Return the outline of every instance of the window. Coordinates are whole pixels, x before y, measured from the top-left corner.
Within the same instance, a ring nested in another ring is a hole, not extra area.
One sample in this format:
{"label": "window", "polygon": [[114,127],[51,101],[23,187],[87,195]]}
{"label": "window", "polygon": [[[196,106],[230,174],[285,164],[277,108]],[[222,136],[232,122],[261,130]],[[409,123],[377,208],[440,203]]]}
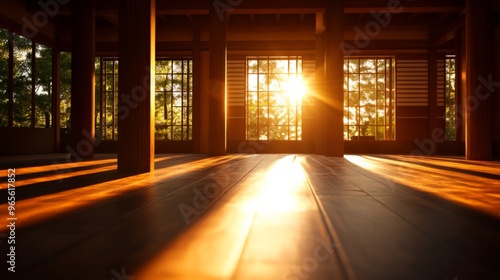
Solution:
{"label": "window", "polygon": [[[34,42],[24,37],[4,29],[0,29],[0,126],[47,128],[51,126],[52,102],[51,92],[52,88],[52,50],[49,48]],[[12,62],[12,68],[10,68],[10,62]]]}
{"label": "window", "polygon": [[394,78],[394,59],[391,57],[349,57],[344,60],[344,140],[395,140],[395,101]]}
{"label": "window", "polygon": [[445,122],[446,140],[451,141],[456,141],[456,88],[455,59],[455,55],[447,55],[445,61],[446,61],[445,66],[445,107],[446,105]]}
{"label": "window", "polygon": [[155,135],[155,139],[174,140],[178,140],[183,141],[192,140],[192,119],[193,111],[192,107],[193,101],[193,80],[192,71],[193,63],[191,59],[165,59],[164,58],[156,60],[155,119],[156,128]]}
{"label": "window", "polygon": [[96,138],[100,140],[118,140],[118,110],[119,106],[118,101],[118,58],[108,57],[101,57],[96,60],[96,73],[99,73],[99,77],[96,80],[96,84],[100,86],[96,90]]}
{"label": "window", "polygon": [[[155,139],[187,141],[192,139],[192,120],[193,78],[192,73],[193,63],[191,59],[157,59],[156,64],[155,117]],[[106,57],[96,58],[96,106],[96,138],[106,140],[118,140],[118,134],[118,58]]]}
{"label": "window", "polygon": [[294,57],[248,57],[246,67],[247,86],[246,93],[246,136],[247,140],[302,140],[302,97],[306,92],[302,78],[302,61],[301,57],[292,56]]}

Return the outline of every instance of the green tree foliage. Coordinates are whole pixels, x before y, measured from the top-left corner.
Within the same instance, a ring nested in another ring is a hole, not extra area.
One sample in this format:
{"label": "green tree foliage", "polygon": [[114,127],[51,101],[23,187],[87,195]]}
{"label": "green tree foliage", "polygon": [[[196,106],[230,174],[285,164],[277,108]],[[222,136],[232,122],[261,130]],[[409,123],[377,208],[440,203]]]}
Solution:
{"label": "green tree foliage", "polygon": [[192,60],[163,60],[161,59],[156,61],[155,117],[155,124],[156,128],[155,135],[155,139],[176,140],[192,140],[192,134]]}
{"label": "green tree foliage", "polygon": [[8,84],[8,73],[9,45],[9,40],[8,42],[9,35],[8,31],[0,28],[0,127],[6,127],[8,124],[8,94],[7,90]]}
{"label": "green tree foliage", "polygon": [[394,99],[394,83],[392,80],[393,67],[391,58],[350,58],[344,60],[344,139],[347,140],[357,139],[359,137],[373,137],[374,140],[389,140],[393,139],[394,132],[393,128],[395,124]]}
{"label": "green tree foliage", "polygon": [[14,103],[13,120],[13,126],[18,127],[31,127],[31,70],[31,48],[32,42],[28,39],[14,33],[13,40],[14,39],[14,75],[13,99]]}
{"label": "green tree foliage", "polygon": [[[50,126],[50,116],[52,112],[51,92],[52,86],[52,50],[42,45],[35,44],[35,61],[32,61],[33,41],[16,34],[13,34],[13,98],[13,127],[29,127],[33,126],[42,128]],[[7,126],[9,115],[8,107],[9,101],[8,85],[9,75],[9,31],[0,28],[0,126]],[[33,96],[34,92],[35,112],[35,122],[32,124],[31,118],[32,114],[32,106]],[[34,62],[37,70],[33,74],[32,64]],[[33,76],[35,87],[33,92],[32,84]]]}
{"label": "green tree foliage", "polygon": [[455,141],[456,139],[456,84],[456,75],[455,71],[456,67],[456,62],[454,57],[447,57],[445,67],[446,74],[445,95],[446,113],[445,111],[446,131],[446,139],[450,141]]}
{"label": "green tree foliage", "polygon": [[70,128],[71,120],[70,122],[71,100],[71,54],[67,52],[60,52],[60,67],[61,65],[60,74],[60,122],[61,128],[68,129]]}
{"label": "green tree foliage", "polygon": [[35,127],[50,127],[52,110],[52,50],[42,45],[36,44],[36,58],[35,89],[35,107],[36,105],[35,114],[36,112],[35,121],[36,119]]}

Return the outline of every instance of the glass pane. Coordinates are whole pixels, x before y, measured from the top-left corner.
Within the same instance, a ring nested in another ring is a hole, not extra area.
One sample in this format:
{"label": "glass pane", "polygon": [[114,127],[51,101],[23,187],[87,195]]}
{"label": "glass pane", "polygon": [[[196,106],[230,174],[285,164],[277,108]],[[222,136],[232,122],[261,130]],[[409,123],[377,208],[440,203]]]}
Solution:
{"label": "glass pane", "polygon": [[32,44],[30,39],[14,34],[14,86],[13,91],[14,99],[13,126],[18,127],[31,127],[31,81],[32,71],[31,62]]}
{"label": "glass pane", "polygon": [[376,71],[376,59],[360,59],[360,73],[375,73]]}
{"label": "glass pane", "polygon": [[51,101],[52,81],[52,49],[36,44],[36,62],[35,85],[35,109],[36,113],[35,120],[35,127],[42,128],[51,126],[52,100]]}
{"label": "glass pane", "polygon": [[60,97],[60,122],[63,132],[69,132],[70,124],[71,95],[71,54],[67,52],[60,52],[61,68],[61,81],[60,85],[61,87],[60,92],[61,90]]}

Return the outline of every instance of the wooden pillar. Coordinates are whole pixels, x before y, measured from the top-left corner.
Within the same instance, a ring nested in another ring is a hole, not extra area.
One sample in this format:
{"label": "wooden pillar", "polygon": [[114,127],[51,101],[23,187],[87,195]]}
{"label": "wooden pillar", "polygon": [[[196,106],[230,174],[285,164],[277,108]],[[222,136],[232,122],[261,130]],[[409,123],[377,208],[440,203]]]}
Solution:
{"label": "wooden pillar", "polygon": [[193,153],[201,153],[201,41],[201,25],[197,17],[195,23],[196,23],[195,28],[193,34],[193,79],[193,117],[192,121],[193,127],[193,133],[192,137],[193,141]]}
{"label": "wooden pillar", "polygon": [[[498,92],[500,88],[496,87],[497,92],[494,96],[492,101],[494,110],[493,111],[493,127],[496,128],[500,127],[500,95]],[[493,141],[494,145],[493,150],[493,157],[500,157],[500,129],[493,129]],[[493,73],[494,71],[493,80],[496,81],[500,81],[500,53],[497,51],[493,55],[494,62],[494,66]],[[493,34],[494,41],[492,46],[495,51],[500,49],[500,22],[497,22],[497,26],[494,29]]]}
{"label": "wooden pillar", "polygon": [[466,43],[465,38],[465,31],[463,28],[457,31],[456,42],[456,89],[457,111],[456,121],[457,131],[456,130],[457,141],[461,142],[465,141],[465,109],[466,83],[466,60],[465,47]]}
{"label": "wooden pillar", "polygon": [[90,159],[94,157],[94,118],[95,78],[94,74],[95,68],[94,62],[95,58],[95,0],[90,0],[86,1],[72,1],[72,61],[71,84],[72,88],[71,103],[71,155],[78,160],[85,159]]}
{"label": "wooden pillar", "polygon": [[154,120],[155,60],[155,15],[156,11],[155,0],[129,0],[120,2],[119,16],[120,20],[119,31],[119,80],[118,139],[118,171],[128,173],[142,173],[154,171]]}
{"label": "wooden pillar", "polygon": [[[428,136],[431,140],[436,130],[440,128],[438,122],[438,82],[437,78],[438,73],[437,69],[438,63],[436,48],[432,45],[429,49],[428,58],[428,73],[429,77],[428,84],[428,113],[429,117],[428,124]],[[443,142],[444,140],[444,133],[443,136]]]}
{"label": "wooden pillar", "polygon": [[325,73],[325,46],[324,13],[317,13],[316,18],[316,33],[315,50],[316,56],[315,60],[316,64],[316,71],[315,75],[316,93],[316,120],[315,124],[316,136],[315,144],[316,150],[316,154],[324,155],[325,153],[325,114],[324,106],[325,94],[325,84],[326,80]]}
{"label": "wooden pillar", "polygon": [[209,154],[212,156],[226,155],[227,132],[226,125],[226,76],[227,54],[226,36],[227,20],[227,11],[220,12],[215,4],[209,1],[210,40],[209,45],[209,99],[209,119],[210,123],[209,132]]}
{"label": "wooden pillar", "polygon": [[325,70],[326,80],[325,111],[325,156],[344,157],[343,128],[343,60],[343,53],[340,46],[343,39],[343,1],[326,1],[326,23],[325,28],[326,33]]}
{"label": "wooden pillar", "polygon": [[[52,127],[54,130],[55,135],[54,152],[60,152],[60,98],[61,69],[60,60],[60,55],[59,44],[60,36],[56,35],[56,42],[55,46],[52,50],[52,104]],[[59,33],[56,29],[56,34],[59,34]]]}
{"label": "wooden pillar", "polygon": [[490,35],[488,22],[490,2],[489,0],[467,0],[466,11],[466,45],[467,67],[467,97],[466,120],[466,159],[471,160],[491,160],[492,156],[492,95],[494,90],[488,82],[492,76],[491,65],[492,56],[490,54]]}

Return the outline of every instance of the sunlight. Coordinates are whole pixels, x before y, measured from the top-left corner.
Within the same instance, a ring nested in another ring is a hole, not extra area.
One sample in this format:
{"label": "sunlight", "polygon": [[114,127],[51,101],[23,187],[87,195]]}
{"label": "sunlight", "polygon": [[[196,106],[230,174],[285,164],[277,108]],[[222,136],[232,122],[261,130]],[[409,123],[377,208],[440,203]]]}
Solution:
{"label": "sunlight", "polygon": [[260,199],[259,212],[266,215],[281,214],[302,211],[308,207],[307,203],[299,196],[297,194],[305,183],[306,179],[303,169],[300,162],[300,158],[290,155],[278,160],[271,170],[266,175],[266,182]]}
{"label": "sunlight", "polygon": [[460,161],[455,159],[449,160],[442,158],[438,161],[428,157],[394,156],[381,157],[373,156],[362,156],[346,155],[345,158],[352,163],[377,175],[383,178],[382,182],[389,186],[395,186],[398,184],[415,190],[434,195],[455,203],[499,217],[498,208],[500,204],[500,197],[496,191],[500,185],[497,179],[493,178],[488,178],[488,175],[496,175],[495,169],[499,166],[495,163],[482,167],[473,162],[464,160]]}
{"label": "sunlight", "polygon": [[301,75],[299,76],[290,76],[285,86],[285,90],[289,95],[291,100],[294,101],[300,101],[305,96],[306,92],[307,92],[305,83],[303,80]]}

